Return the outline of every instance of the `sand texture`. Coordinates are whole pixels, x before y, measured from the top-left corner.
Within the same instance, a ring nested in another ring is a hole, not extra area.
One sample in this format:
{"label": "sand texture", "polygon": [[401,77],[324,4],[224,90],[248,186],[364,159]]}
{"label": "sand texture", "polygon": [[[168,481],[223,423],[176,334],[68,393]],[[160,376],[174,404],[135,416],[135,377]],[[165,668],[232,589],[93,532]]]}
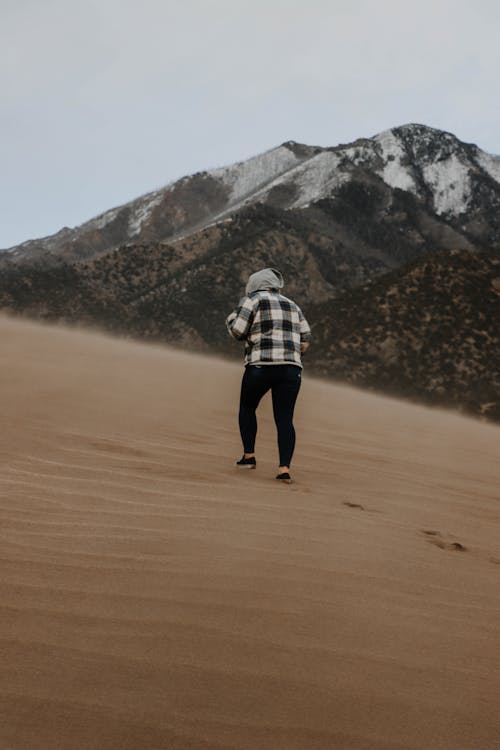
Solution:
{"label": "sand texture", "polygon": [[277,456],[269,396],[261,404],[257,451],[258,471],[239,472],[232,463],[241,453],[236,417],[242,366],[87,331],[0,317],[0,390],[2,425],[0,437],[0,750],[456,750],[498,750],[500,746],[500,428],[454,414],[395,401],[307,377],[307,367],[296,412],[297,446],[293,468],[296,484],[281,487],[274,478]]}

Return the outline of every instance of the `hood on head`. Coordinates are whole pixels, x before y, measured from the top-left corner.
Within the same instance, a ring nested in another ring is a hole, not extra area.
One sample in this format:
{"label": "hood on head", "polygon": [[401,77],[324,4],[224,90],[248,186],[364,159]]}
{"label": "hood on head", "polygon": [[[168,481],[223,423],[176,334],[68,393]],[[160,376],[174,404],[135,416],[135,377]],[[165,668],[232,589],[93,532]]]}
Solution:
{"label": "hood on head", "polygon": [[283,276],[277,269],[269,268],[265,268],[250,275],[246,288],[246,295],[259,290],[267,290],[274,289],[278,290],[283,288],[284,284]]}

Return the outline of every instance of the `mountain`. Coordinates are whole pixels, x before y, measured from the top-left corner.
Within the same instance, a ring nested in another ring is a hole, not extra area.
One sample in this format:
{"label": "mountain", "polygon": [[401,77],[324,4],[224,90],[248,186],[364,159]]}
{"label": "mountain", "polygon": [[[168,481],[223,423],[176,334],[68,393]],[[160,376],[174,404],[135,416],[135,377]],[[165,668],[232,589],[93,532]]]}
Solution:
{"label": "mountain", "polygon": [[[124,244],[174,241],[219,222],[230,221],[233,214],[245,207],[259,203],[300,215],[324,201],[342,202],[343,188],[353,182],[375,190],[380,197],[381,209],[393,222],[406,224],[416,243],[430,239],[436,246],[476,249],[500,246],[500,158],[486,153],[473,144],[463,143],[451,134],[419,124],[409,124],[386,131],[372,138],[363,138],[349,144],[332,147],[311,146],[289,141],[262,154],[236,164],[187,176],[131,202],[108,211],[74,229],[66,227],[49,237],[28,241],[7,250],[11,259],[27,259],[50,253],[70,259],[84,259],[107,252]],[[407,201],[398,194],[403,191]]]}
{"label": "mountain", "polygon": [[366,387],[465,410],[483,417],[500,420],[498,335],[500,268],[500,160],[441,131],[413,124],[344,146],[323,150],[290,142],[268,153],[228,168],[187,178],[156,194],[158,201],[141,199],[68,233],[3,253],[0,263],[0,309],[44,320],[56,320],[103,328],[117,333],[236,358],[242,354],[227,337],[224,319],[240,297],[249,274],[262,266],[278,266],[286,278],[286,293],[298,301],[313,326],[314,343],[307,360],[311,371]]}
{"label": "mountain", "polygon": [[446,405],[500,421],[500,253],[475,253],[453,250],[429,254],[401,270],[385,275],[374,283],[365,285],[311,309],[313,323],[314,343],[308,363],[318,374],[333,376],[342,381],[432,403]]}
{"label": "mountain", "polygon": [[[341,291],[334,298],[328,295],[328,286],[312,255],[302,255],[299,247],[289,250],[279,266],[290,281],[285,290],[302,305],[312,326],[313,342],[305,363],[308,371],[369,388],[430,403],[440,403],[500,422],[500,345],[498,323],[500,316],[500,252],[437,251],[359,286]],[[71,264],[64,261],[11,265],[0,276],[0,308],[39,319],[79,323],[146,340],[161,341],[202,352],[215,352],[241,360],[242,350],[228,337],[223,321],[241,293],[244,248],[236,249],[218,236],[217,252],[205,252],[198,247],[198,256],[186,256],[182,248],[159,244],[127,247],[90,261]],[[253,256],[258,266],[277,259],[266,250]],[[207,231],[207,244],[219,230],[215,226]]]}

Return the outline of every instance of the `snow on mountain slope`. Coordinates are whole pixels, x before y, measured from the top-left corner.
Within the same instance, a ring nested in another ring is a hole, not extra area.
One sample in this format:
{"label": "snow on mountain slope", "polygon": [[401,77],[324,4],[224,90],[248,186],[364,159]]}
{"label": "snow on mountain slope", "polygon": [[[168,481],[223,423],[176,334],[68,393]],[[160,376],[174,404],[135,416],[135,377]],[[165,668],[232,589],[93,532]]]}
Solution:
{"label": "snow on mountain slope", "polygon": [[[73,229],[65,228],[50,237],[27,241],[9,251],[14,258],[30,257],[47,251],[72,257],[90,257],[127,243],[152,240],[171,241],[213,224],[246,205],[267,201],[286,209],[301,209],[318,200],[331,197],[342,184],[354,178],[361,179],[376,175],[389,186],[414,194],[428,210],[451,221],[471,210],[483,220],[485,213],[496,214],[500,205],[500,158],[481,151],[477,146],[462,143],[452,134],[422,125],[410,124],[385,131],[371,138],[359,139],[353,143],[329,148],[288,142],[244,161],[184,177],[127,204],[109,210]],[[498,231],[492,219],[493,233],[486,236],[487,242],[496,241]],[[474,202],[476,187],[483,180],[479,202]]]}
{"label": "snow on mountain slope", "polygon": [[455,154],[451,154],[449,158],[443,161],[426,165],[422,170],[426,184],[431,189],[435,211],[439,215],[447,213],[456,216],[465,212],[471,197],[471,187],[469,170],[470,166],[465,163]]}
{"label": "snow on mountain slope", "polygon": [[119,207],[107,211],[94,219],[92,219],[88,222],[81,226],[86,226],[101,230],[103,228],[114,220],[121,208]]}
{"label": "snow on mountain slope", "polygon": [[146,223],[155,207],[161,203],[163,199],[165,190],[159,190],[146,196],[138,202],[130,217],[128,224],[128,231],[129,237],[133,238],[140,234],[142,226]]}
{"label": "snow on mountain slope", "polygon": [[[234,211],[246,205],[260,201],[265,202],[269,197],[273,189],[283,186],[291,186],[295,192],[295,197],[287,208],[302,208],[317,200],[329,195],[332,190],[349,179],[348,173],[339,169],[340,157],[330,151],[323,151],[299,162],[258,189],[251,193],[242,194],[242,198],[239,202],[231,204],[230,210]],[[231,211],[226,210],[215,218],[221,218]]]}
{"label": "snow on mountain slope", "polygon": [[305,164],[298,168],[294,177],[299,193],[297,199],[292,203],[291,208],[303,207],[328,195],[338,186],[349,179],[348,174],[339,168],[340,158],[336,153],[325,151],[318,154]]}
{"label": "snow on mountain slope", "polygon": [[383,167],[377,171],[384,181],[390,186],[414,193],[418,193],[418,189],[413,175],[407,154],[402,146],[401,142],[392,130],[387,130],[376,136],[373,140],[380,148],[381,156],[383,163]]}
{"label": "snow on mountain slope", "polygon": [[233,205],[241,203],[245,198],[260,190],[266,185],[295,167],[301,160],[295,153],[285,146],[280,146],[249,159],[227,167],[210,170],[208,174],[215,179],[220,179],[231,191],[228,204]]}
{"label": "snow on mountain slope", "polygon": [[481,167],[485,171],[497,182],[500,184],[500,156],[491,155],[478,149],[477,151],[476,160]]}

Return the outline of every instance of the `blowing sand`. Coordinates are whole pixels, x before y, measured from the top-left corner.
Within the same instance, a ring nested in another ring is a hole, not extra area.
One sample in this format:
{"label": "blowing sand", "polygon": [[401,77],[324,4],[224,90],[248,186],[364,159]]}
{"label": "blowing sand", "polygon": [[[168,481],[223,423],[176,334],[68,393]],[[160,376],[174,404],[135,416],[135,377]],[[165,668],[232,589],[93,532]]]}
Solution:
{"label": "blowing sand", "polygon": [[257,451],[258,471],[238,472],[231,463],[241,454],[236,417],[242,366],[92,333],[1,317],[0,322],[0,392],[1,404],[0,749],[5,750],[208,750],[235,748],[249,750],[363,750],[430,749],[497,750],[500,746],[500,571],[499,428],[459,416],[406,404],[308,378],[306,369],[296,415],[298,439],[293,468],[296,484],[281,487],[274,478],[278,458],[268,396],[261,405]]}

